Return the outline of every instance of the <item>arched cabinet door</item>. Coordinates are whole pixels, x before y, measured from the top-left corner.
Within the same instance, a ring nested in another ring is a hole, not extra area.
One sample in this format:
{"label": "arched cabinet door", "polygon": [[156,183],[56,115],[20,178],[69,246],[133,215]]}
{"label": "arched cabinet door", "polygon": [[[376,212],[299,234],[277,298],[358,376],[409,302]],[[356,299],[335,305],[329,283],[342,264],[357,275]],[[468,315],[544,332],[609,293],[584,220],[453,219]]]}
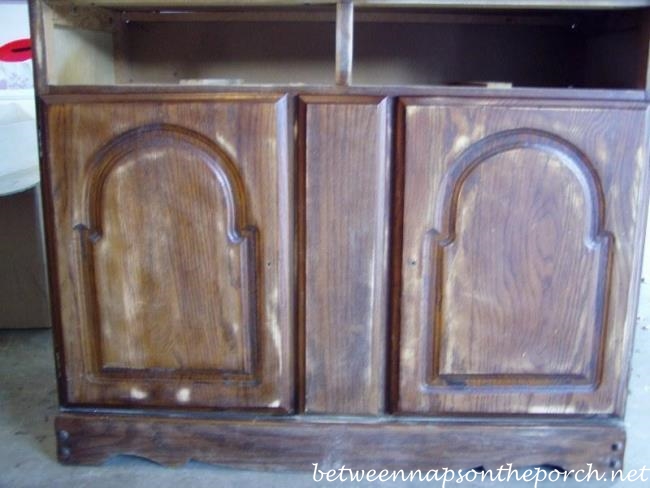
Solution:
{"label": "arched cabinet door", "polygon": [[571,414],[620,414],[627,380],[626,360],[635,318],[630,306],[635,300],[633,269],[638,268],[639,252],[634,246],[642,226],[641,184],[647,164],[644,148],[645,108],[641,105],[614,103],[591,104],[538,102],[535,106],[514,102],[409,99],[401,102],[399,122],[404,139],[399,163],[404,168],[399,357],[397,411],[418,413]]}
{"label": "arched cabinet door", "polygon": [[163,406],[291,410],[293,397],[291,289],[292,234],[286,97],[191,100],[161,99],[154,102],[112,100],[101,103],[66,102],[47,105],[49,201],[53,207],[62,348],[66,403],[76,404]]}

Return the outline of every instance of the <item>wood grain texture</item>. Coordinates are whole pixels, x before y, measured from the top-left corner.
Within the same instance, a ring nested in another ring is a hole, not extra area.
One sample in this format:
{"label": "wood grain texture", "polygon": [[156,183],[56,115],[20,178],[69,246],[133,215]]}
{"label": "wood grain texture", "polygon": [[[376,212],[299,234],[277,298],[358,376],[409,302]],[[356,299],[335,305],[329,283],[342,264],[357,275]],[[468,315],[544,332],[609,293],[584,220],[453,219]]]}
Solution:
{"label": "wood grain texture", "polygon": [[171,418],[114,415],[64,414],[56,418],[59,461],[71,464],[97,464],[116,454],[130,454],[145,457],[161,464],[182,465],[191,459],[228,466],[313,471],[315,462],[320,470],[337,469],[344,465],[350,469],[422,470],[424,475],[431,469],[472,469],[480,466],[493,470],[496,478],[498,469],[511,463],[513,468],[546,464],[571,469],[588,469],[587,463],[592,463],[593,469],[606,470],[621,466],[625,447],[625,433],[620,423],[603,421],[540,422],[493,420],[477,420],[426,422],[362,422],[356,421],[340,422],[324,419],[313,421],[302,419],[297,421],[277,419],[231,420]]}
{"label": "wood grain texture", "polygon": [[47,105],[47,171],[54,210],[48,216],[56,230],[61,323],[69,404],[119,404],[230,408],[267,408],[286,411],[293,409],[293,263],[292,216],[286,97],[215,98],[208,103],[167,99],[164,104],[131,104],[120,98],[101,104],[68,103]]}
{"label": "wood grain texture", "polygon": [[[524,385],[586,384],[593,387],[599,378],[599,356],[602,343],[602,324],[607,303],[605,292],[608,282],[610,235],[603,230],[604,196],[597,176],[589,160],[575,148],[557,137],[537,130],[516,129],[496,133],[475,142],[449,166],[441,184],[434,221],[435,230],[427,234],[422,266],[432,273],[426,277],[428,302],[434,306],[426,314],[434,319],[432,361],[434,367],[426,383],[437,386],[465,384]],[[555,361],[549,362],[550,350]]]}
{"label": "wood grain texture", "polygon": [[108,370],[213,370],[228,377],[239,376],[252,381],[255,377],[257,312],[259,307],[257,293],[256,264],[258,228],[248,223],[244,187],[235,165],[218,145],[197,133],[166,124],[156,124],[134,129],[117,137],[94,156],[87,172],[78,222],[75,227],[80,234],[84,289],[97,291],[87,293],[89,321],[100,322],[99,367]]}
{"label": "wood grain texture", "polygon": [[388,102],[382,98],[326,97],[302,97],[300,123],[304,145],[305,210],[304,303],[305,351],[306,360],[305,411],[310,412],[349,414],[375,414],[383,411],[385,396],[387,296],[387,256],[390,164],[388,129]]}
{"label": "wood grain texture", "polygon": [[552,104],[499,103],[489,100],[407,100],[400,106],[405,142],[400,152],[405,175],[402,273],[399,411],[440,413],[621,414],[617,387],[627,379],[626,341],[635,321],[626,308],[636,291],[632,278],[635,233],[642,225],[642,185],[646,168],[645,106],[623,109],[575,108]]}

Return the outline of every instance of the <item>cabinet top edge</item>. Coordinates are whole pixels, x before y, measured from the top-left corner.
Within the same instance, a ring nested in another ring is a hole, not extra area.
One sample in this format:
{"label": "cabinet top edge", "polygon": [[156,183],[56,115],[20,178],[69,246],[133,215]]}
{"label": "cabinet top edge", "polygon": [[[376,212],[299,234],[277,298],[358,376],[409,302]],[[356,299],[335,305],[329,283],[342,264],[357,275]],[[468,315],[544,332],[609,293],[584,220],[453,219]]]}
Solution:
{"label": "cabinet top edge", "polygon": [[343,87],[326,85],[282,86],[278,85],[260,86],[189,86],[165,85],[102,86],[50,86],[39,95],[47,103],[63,102],[68,100],[96,102],[102,100],[128,99],[135,101],[145,101],[163,98],[188,99],[215,98],[214,97],[240,98],[272,101],[281,99],[285,95],[304,97],[339,96],[392,97],[405,99],[410,97],[433,98],[439,97],[478,98],[501,100],[513,99],[524,100],[619,102],[633,103],[643,107],[649,99],[645,90],[632,90],[557,88],[541,88],[519,87],[506,89],[454,86],[450,87],[440,86],[353,86]]}
{"label": "cabinet top edge", "polygon": [[[351,3],[360,7],[368,6],[379,7],[439,7],[465,9],[469,8],[514,9],[534,8],[539,9],[616,9],[650,7],[650,0],[461,0],[342,0],[342,3]],[[335,0],[250,0],[246,1],[236,0],[39,0],[52,5],[59,4],[83,6],[93,6],[112,7],[125,9],[154,8],[231,7],[328,5],[339,3]]]}

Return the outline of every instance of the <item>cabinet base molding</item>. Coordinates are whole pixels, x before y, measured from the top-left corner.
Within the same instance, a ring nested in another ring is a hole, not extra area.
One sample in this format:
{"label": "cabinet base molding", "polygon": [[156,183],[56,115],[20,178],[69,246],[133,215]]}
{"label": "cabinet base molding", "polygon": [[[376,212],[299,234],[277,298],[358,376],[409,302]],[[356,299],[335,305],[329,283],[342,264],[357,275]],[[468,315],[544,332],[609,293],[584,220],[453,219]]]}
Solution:
{"label": "cabinet base molding", "polygon": [[191,460],[226,466],[275,470],[312,471],[316,462],[319,470],[337,469],[343,466],[350,469],[421,470],[423,474],[432,469],[469,469],[481,467],[486,470],[513,467],[553,466],[569,470],[589,469],[588,464],[602,473],[621,468],[625,446],[625,431],[621,421],[576,419],[566,421],[509,419],[421,420],[391,418],[380,420],[314,417],[226,419],[84,413],[63,413],[55,419],[59,461],[69,464],[100,464],[115,455],[135,455],[164,465],[179,466]]}

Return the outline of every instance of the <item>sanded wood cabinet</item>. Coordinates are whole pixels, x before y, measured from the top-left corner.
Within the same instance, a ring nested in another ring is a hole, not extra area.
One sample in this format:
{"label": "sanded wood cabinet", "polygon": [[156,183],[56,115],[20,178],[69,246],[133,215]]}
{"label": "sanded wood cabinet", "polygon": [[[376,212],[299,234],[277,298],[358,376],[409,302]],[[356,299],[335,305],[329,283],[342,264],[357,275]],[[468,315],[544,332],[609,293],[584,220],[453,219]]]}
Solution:
{"label": "sanded wood cabinet", "polygon": [[400,160],[404,167],[404,190],[401,275],[398,411],[416,413],[587,414],[621,414],[625,397],[619,386],[625,382],[625,350],[619,346],[636,318],[628,309],[634,256],[635,230],[640,225],[638,209],[644,197],[637,177],[647,172],[645,104],[507,101],[409,98],[401,100],[400,115],[403,138]]}
{"label": "sanded wood cabinet", "polygon": [[[59,460],[68,463],[99,463],[116,454],[133,454],[174,466],[192,459],[233,466],[305,470],[337,468],[420,469],[550,465],[568,469],[621,467],[625,448],[624,416],[648,202],[648,59],[650,2],[471,1],[230,2],[226,1],[32,0],[31,7],[36,62],[45,218],[61,414],[56,419]],[[81,67],[70,53],[83,53],[88,62]]]}
{"label": "sanded wood cabinet", "polygon": [[292,253],[293,249],[291,189],[292,185],[287,148],[287,101],[285,96],[251,97],[212,97],[195,100],[166,97],[154,101],[52,102],[45,107],[47,151],[51,162],[48,176],[55,219],[56,271],[59,281],[66,401],[74,405],[191,406],[292,411],[293,381]]}

